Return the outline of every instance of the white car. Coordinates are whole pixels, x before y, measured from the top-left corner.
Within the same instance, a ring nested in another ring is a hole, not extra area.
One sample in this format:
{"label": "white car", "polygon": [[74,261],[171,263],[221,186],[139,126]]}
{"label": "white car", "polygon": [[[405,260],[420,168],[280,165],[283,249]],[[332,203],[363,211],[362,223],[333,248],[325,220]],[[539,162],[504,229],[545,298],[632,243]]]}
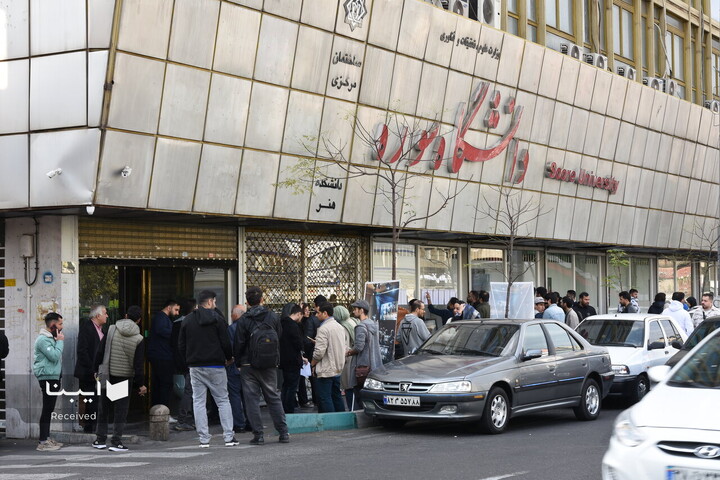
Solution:
{"label": "white car", "polygon": [[687,337],[675,320],[668,316],[647,314],[610,314],[590,316],[577,326],[576,331],[591,344],[606,347],[611,357],[613,371],[615,375],[609,396],[620,396],[632,403],[641,400],[650,389],[650,382],[646,371],[653,366],[662,365],[680,349]]}
{"label": "white car", "polygon": [[602,461],[602,480],[633,480],[654,479],[677,480],[697,480],[720,479],[720,415],[717,410],[720,403],[720,329],[707,337],[680,362],[672,370],[667,366],[654,367],[650,372],[652,379],[661,382],[642,401],[620,414],[616,420],[609,447]]}

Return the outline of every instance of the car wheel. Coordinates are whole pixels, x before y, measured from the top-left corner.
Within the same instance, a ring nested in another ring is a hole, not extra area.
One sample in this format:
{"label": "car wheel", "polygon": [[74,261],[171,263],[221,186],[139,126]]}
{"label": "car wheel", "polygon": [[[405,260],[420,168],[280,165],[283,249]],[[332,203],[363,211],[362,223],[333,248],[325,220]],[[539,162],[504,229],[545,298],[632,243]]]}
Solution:
{"label": "car wheel", "polygon": [[577,419],[585,421],[594,420],[598,418],[601,408],[601,395],[599,387],[596,381],[592,379],[587,379],[583,387],[579,406],[573,409]]}
{"label": "car wheel", "polygon": [[638,402],[648,393],[650,389],[650,385],[649,380],[645,375],[639,375],[634,389],[633,393],[630,398],[630,402],[634,404]]}
{"label": "car wheel", "polygon": [[508,398],[506,393],[501,387],[495,387],[490,392],[486,399],[483,414],[481,421],[481,427],[482,431],[492,434],[497,434],[501,433],[506,429],[510,413],[510,408]]}
{"label": "car wheel", "polygon": [[406,421],[399,419],[392,419],[382,418],[378,419],[378,423],[383,427],[389,429],[397,429],[401,428],[405,425]]}

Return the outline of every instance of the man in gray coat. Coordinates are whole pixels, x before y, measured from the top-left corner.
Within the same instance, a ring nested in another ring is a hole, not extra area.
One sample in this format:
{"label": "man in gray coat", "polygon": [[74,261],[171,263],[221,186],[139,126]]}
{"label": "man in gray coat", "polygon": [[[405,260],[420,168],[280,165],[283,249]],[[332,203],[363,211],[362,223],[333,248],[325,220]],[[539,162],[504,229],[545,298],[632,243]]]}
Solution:
{"label": "man in gray coat", "polygon": [[[364,367],[369,367],[368,373],[374,371],[384,373],[385,369],[382,362],[382,355],[380,349],[378,324],[367,316],[370,309],[369,303],[365,300],[359,300],[351,305],[354,317],[358,319],[358,324],[355,328],[355,342],[353,348],[347,351],[347,356],[353,356],[351,368]],[[360,399],[359,395],[364,383],[364,378],[355,387],[355,393],[356,403],[360,405]]]}
{"label": "man in gray coat", "polygon": [[431,335],[423,320],[425,309],[424,303],[417,299],[414,299],[409,302],[410,313],[405,316],[399,327],[398,335],[403,347],[403,351],[408,355],[413,354]]}

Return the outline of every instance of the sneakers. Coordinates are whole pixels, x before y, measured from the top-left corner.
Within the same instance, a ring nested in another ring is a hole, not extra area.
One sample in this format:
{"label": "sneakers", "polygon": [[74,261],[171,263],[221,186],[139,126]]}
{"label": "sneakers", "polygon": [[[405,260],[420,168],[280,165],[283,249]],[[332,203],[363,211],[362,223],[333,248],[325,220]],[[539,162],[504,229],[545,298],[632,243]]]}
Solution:
{"label": "sneakers", "polygon": [[180,431],[191,431],[195,430],[195,427],[186,423],[178,423],[173,426],[173,430]]}
{"label": "sneakers", "polygon": [[279,437],[279,443],[290,443],[290,437],[288,433],[284,433],[286,434],[281,434]]}
{"label": "sneakers", "polygon": [[92,444],[92,447],[96,449],[105,449],[107,446],[104,440],[102,442],[96,439]]}
{"label": "sneakers", "polygon": [[169,424],[174,424],[178,423],[178,420],[175,418],[171,416],[169,416]]}
{"label": "sneakers", "polygon": [[253,438],[249,443],[251,445],[264,445],[264,438],[262,434],[255,434]]}
{"label": "sneakers", "polygon": [[226,441],[225,444],[226,447],[230,447],[239,445],[240,442],[234,437],[229,441]]}
{"label": "sneakers", "polygon": [[64,444],[55,440],[51,438],[49,438],[48,437],[47,442],[60,448],[64,446]]}
{"label": "sneakers", "polygon": [[120,443],[112,445],[111,445],[108,450],[114,452],[128,452],[129,450],[127,447]]}
{"label": "sneakers", "polygon": [[47,441],[43,443],[38,443],[38,445],[36,449],[38,451],[56,451],[60,449],[60,446],[58,446],[52,443],[49,442],[51,441]]}
{"label": "sneakers", "polygon": [[208,443],[200,443],[199,447],[202,448],[209,448],[210,446],[210,444]]}

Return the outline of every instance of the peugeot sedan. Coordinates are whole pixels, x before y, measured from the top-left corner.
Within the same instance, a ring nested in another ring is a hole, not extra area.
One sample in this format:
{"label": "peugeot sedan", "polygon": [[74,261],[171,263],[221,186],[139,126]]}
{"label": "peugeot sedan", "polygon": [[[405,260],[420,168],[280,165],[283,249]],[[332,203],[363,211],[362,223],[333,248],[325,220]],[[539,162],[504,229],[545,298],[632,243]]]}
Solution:
{"label": "peugeot sedan", "polygon": [[602,461],[603,480],[636,480],[655,479],[678,480],[697,480],[720,479],[720,415],[717,411],[720,400],[720,330],[716,330],[693,349],[672,370],[666,365],[655,367],[649,371],[651,379],[661,381],[642,401],[619,415],[616,421],[608,449]]}
{"label": "peugeot sedan", "polygon": [[558,322],[537,320],[486,320],[454,322],[445,326],[428,339],[416,354],[390,363],[383,374],[371,373],[361,394],[365,413],[378,419],[382,424],[396,426],[412,419],[477,421],[483,431],[494,434],[504,432],[511,417],[524,413],[569,406],[580,420],[594,420],[599,416],[602,398],[608,393],[613,377],[610,358],[605,348],[592,346],[571,329]]}

